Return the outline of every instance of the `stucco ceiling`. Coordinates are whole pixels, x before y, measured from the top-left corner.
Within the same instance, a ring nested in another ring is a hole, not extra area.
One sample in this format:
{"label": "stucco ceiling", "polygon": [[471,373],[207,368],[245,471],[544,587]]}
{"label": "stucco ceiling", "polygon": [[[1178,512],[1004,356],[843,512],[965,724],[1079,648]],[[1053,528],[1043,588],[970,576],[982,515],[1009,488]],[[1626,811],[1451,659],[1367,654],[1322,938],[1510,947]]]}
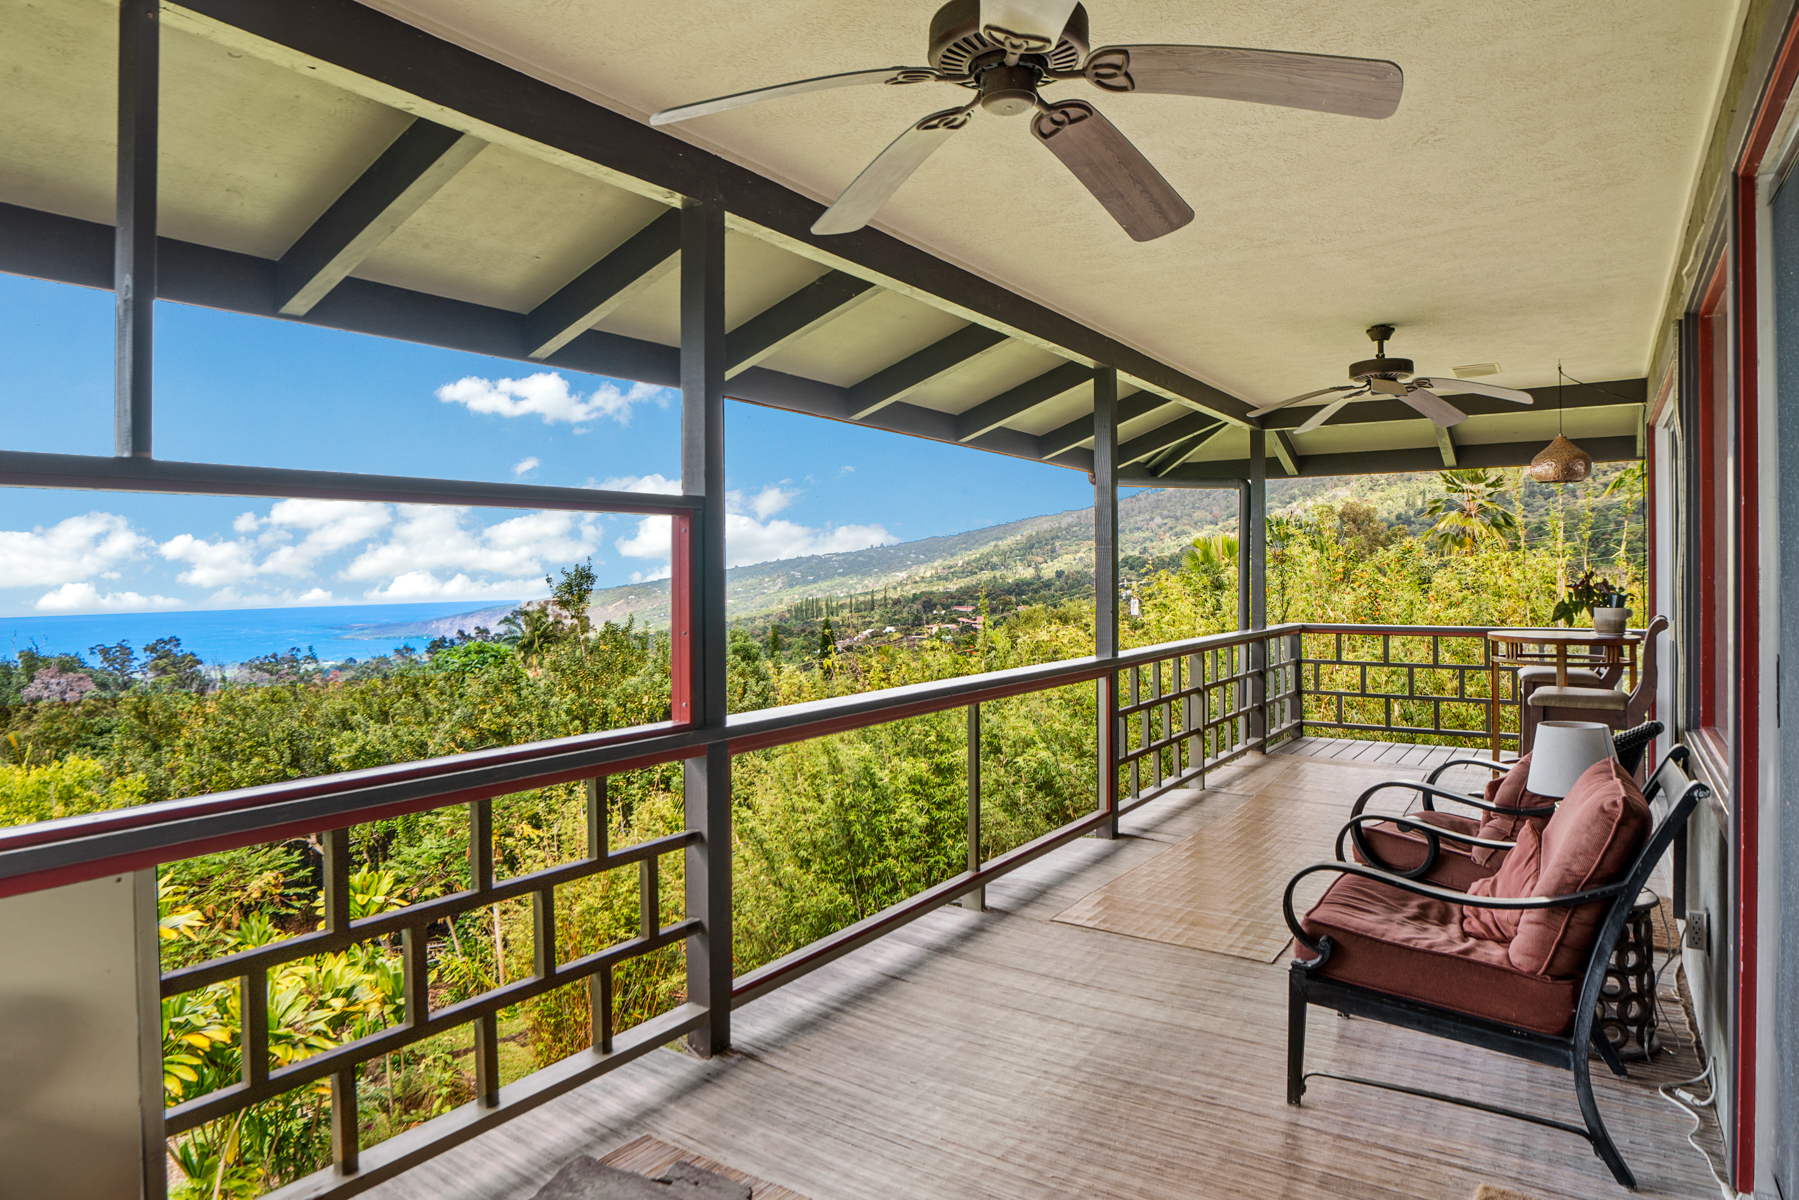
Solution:
{"label": "stucco ceiling", "polygon": [[[1578,378],[1642,376],[1737,7],[1735,0],[1567,0],[1505,4],[1418,0],[1330,4],[1289,0],[1091,0],[1092,41],[1221,44],[1388,58],[1405,69],[1405,96],[1395,117],[1376,121],[1222,101],[1100,94],[1077,82],[1055,87],[1096,100],[1198,211],[1193,224],[1157,242],[1133,244],[1052,157],[1032,144],[1024,120],[981,116],[933,157],[878,216],[878,227],[960,263],[1248,400],[1268,401],[1335,381],[1369,349],[1361,330],[1380,320],[1400,327],[1394,348],[1431,372],[1483,361],[1502,365],[1493,382],[1522,387],[1553,383],[1558,359]],[[932,1],[799,0],[573,3],[568,0],[374,0],[373,6],[629,114],[814,74],[923,61]],[[964,95],[944,85],[817,92],[671,126],[673,132],[810,194],[828,200],[907,123]]]}

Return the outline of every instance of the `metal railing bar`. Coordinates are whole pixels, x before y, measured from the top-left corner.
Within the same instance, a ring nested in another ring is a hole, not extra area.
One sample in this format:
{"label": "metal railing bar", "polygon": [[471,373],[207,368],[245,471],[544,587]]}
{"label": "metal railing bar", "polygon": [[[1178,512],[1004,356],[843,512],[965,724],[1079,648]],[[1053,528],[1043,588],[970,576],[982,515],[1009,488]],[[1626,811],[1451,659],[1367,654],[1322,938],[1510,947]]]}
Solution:
{"label": "metal railing bar", "polygon": [[650,494],[592,489],[186,462],[158,459],[105,457],[0,450],[0,486],[94,490],[120,492],[346,500],[644,514],[674,514],[701,509],[705,500],[699,496]]}
{"label": "metal railing bar", "polygon": [[683,831],[623,848],[604,859],[581,859],[504,881],[483,892],[463,891],[361,919],[339,931],[327,930],[301,935],[165,973],[161,979],[164,998],[240,976],[251,970],[265,970],[296,959],[338,952],[351,945],[449,919],[475,909],[534,893],[544,888],[570,882],[681,850],[700,838],[695,831]]}
{"label": "metal railing bar", "polygon": [[701,928],[701,921],[689,919],[662,929],[653,940],[636,938],[561,965],[554,976],[530,978],[511,983],[439,1010],[422,1023],[405,1022],[333,1047],[269,1073],[265,1082],[256,1088],[238,1084],[192,1099],[164,1112],[165,1135],[173,1136],[300,1086],[310,1083],[512,1006],[564,984],[585,978],[601,969],[678,943]]}
{"label": "metal railing bar", "polygon": [[710,1016],[703,1006],[687,1004],[640,1024],[619,1036],[610,1052],[580,1051],[500,1089],[497,1106],[482,1106],[478,1099],[361,1151],[358,1174],[348,1180],[328,1167],[269,1195],[268,1200],[308,1200],[319,1196],[346,1197],[392,1179],[446,1151],[624,1065],[705,1025]]}
{"label": "metal railing bar", "polygon": [[979,871],[961,873],[738,978],[732,990],[732,1006],[738,1007],[840,957],[944,905],[974,887],[983,886],[1113,820],[1113,812],[1097,812],[1063,826],[987,862]]}

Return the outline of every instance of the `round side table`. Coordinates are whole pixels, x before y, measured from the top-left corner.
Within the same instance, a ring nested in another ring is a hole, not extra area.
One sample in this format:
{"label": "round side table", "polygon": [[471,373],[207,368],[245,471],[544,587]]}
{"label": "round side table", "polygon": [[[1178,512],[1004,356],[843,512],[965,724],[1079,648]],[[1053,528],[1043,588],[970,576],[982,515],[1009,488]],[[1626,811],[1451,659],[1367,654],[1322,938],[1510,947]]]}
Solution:
{"label": "round side table", "polygon": [[1660,1050],[1657,1022],[1655,954],[1653,919],[1660,905],[1660,897],[1648,888],[1642,889],[1633,905],[1606,972],[1597,1017],[1599,1027],[1621,1059],[1647,1059]]}

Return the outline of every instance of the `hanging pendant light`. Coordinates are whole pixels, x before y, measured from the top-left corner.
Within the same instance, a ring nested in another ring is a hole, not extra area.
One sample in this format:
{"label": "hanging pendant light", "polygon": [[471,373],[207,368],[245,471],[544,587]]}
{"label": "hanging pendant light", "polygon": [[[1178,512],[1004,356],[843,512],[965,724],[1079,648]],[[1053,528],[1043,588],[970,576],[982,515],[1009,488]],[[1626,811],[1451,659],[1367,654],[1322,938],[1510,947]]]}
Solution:
{"label": "hanging pendant light", "polygon": [[1591,474],[1593,467],[1593,457],[1561,433],[1563,405],[1562,401],[1563,375],[1558,361],[1558,435],[1533,458],[1528,468],[1529,473],[1534,480],[1541,483],[1571,483],[1585,481]]}

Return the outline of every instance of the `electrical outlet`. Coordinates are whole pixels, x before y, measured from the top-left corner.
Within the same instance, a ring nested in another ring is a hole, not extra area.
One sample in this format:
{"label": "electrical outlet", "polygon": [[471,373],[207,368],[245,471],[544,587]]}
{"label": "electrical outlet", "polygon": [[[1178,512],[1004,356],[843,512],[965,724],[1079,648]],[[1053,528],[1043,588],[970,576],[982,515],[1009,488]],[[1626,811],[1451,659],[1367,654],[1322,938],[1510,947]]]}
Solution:
{"label": "electrical outlet", "polygon": [[1709,941],[1708,914],[1702,910],[1687,912],[1683,941],[1684,948],[1709,954]]}

